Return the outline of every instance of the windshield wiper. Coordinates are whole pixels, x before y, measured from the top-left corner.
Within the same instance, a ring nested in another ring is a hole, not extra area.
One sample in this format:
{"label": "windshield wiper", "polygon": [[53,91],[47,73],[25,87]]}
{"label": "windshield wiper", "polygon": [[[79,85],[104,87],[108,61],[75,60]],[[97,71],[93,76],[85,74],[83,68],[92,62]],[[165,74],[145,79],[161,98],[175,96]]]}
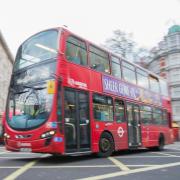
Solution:
{"label": "windshield wiper", "polygon": [[36,90],[41,90],[47,88],[45,87],[37,87],[24,85],[21,85],[22,87],[31,89]]}
{"label": "windshield wiper", "polygon": [[12,86],[11,84],[10,91],[11,91],[15,94],[20,94],[24,93],[29,92],[29,90],[21,91],[19,91],[23,88],[24,90],[24,88],[28,89],[32,89],[36,91],[37,90],[41,90],[47,88],[45,87],[36,87],[24,85],[16,85]]}
{"label": "windshield wiper", "polygon": [[15,93],[16,94],[22,94],[30,91],[20,91]]}

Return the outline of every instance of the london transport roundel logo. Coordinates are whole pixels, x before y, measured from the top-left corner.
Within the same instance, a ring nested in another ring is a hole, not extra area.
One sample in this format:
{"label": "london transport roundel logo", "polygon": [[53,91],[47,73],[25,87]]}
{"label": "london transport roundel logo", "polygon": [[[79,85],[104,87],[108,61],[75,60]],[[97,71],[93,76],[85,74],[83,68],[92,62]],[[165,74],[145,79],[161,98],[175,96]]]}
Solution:
{"label": "london transport roundel logo", "polygon": [[124,131],[122,127],[119,127],[117,130],[117,132],[119,136],[119,137],[123,137],[124,133]]}

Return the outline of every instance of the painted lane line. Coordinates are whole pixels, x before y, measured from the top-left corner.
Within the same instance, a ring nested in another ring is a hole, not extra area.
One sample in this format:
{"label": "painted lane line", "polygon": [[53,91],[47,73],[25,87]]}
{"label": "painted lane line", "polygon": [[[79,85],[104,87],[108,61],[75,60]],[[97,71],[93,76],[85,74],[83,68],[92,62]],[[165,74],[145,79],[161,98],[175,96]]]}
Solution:
{"label": "painted lane line", "polygon": [[146,164],[140,165],[130,165],[126,164],[126,166],[131,167],[149,167],[156,166],[160,166],[160,164],[148,164],[144,165]]}
{"label": "painted lane line", "polygon": [[33,153],[25,152],[12,152],[6,151],[8,154],[13,155],[37,155],[37,153]]}
{"label": "painted lane line", "polygon": [[0,159],[19,159],[19,160],[23,159],[21,160],[26,159],[35,159],[36,158],[36,159],[40,157],[22,157],[23,156],[19,157],[13,157],[9,156],[11,157],[0,157]]}
{"label": "painted lane line", "polygon": [[[127,156],[117,157],[117,159],[127,159],[142,158],[180,158],[180,156],[176,156],[170,155],[172,156],[137,156],[139,157],[135,156],[131,157]],[[36,156],[29,157],[23,156],[25,157],[20,156],[16,157],[8,156],[0,156],[0,159],[26,159],[39,158],[39,155],[38,157]],[[4,153],[2,154],[6,154],[8,153]]]}
{"label": "painted lane line", "polygon": [[[31,169],[51,169],[58,168],[56,169],[63,168],[103,168],[116,167],[116,165],[91,165],[87,166],[32,166]],[[5,168],[10,169],[17,169],[23,167],[21,166],[0,166],[0,169],[7,169]]]}
{"label": "painted lane line", "polygon": [[180,157],[180,156],[171,156],[173,155],[169,156],[165,156],[161,155],[162,156],[125,156],[117,157],[117,159],[127,159],[140,158],[163,158],[176,157]]}
{"label": "painted lane line", "polygon": [[[28,170],[40,160],[40,158],[38,159],[33,161],[26,164],[11,174],[2,180],[13,180],[20,176],[21,175]],[[42,155],[44,156],[40,156],[42,157],[46,157],[49,155]]]}
{"label": "painted lane line", "polygon": [[7,154],[7,152],[0,152],[0,154]]}
{"label": "painted lane line", "polygon": [[22,167],[11,174],[5,178],[3,179],[6,180],[11,180],[15,179],[29,169],[34,165],[36,164],[38,160],[34,160],[34,161],[28,163]]}
{"label": "painted lane line", "polygon": [[119,168],[123,171],[129,171],[130,169],[124,164],[118,160],[112,157],[108,157],[109,160],[111,161]]}
{"label": "painted lane line", "polygon": [[173,150],[180,151],[180,149],[178,148],[171,148],[167,150]]}
{"label": "painted lane line", "polygon": [[[77,165],[79,166],[32,166],[31,169],[52,169],[67,168],[106,168],[113,167],[117,167],[117,165],[87,165],[81,166]],[[17,169],[22,168],[22,166],[0,166],[0,169]],[[154,165],[150,164],[152,165],[127,165],[125,166],[132,167],[147,167],[154,166],[158,166],[160,165],[156,165],[152,164]]]}
{"label": "painted lane line", "polygon": [[178,153],[176,154],[180,153],[180,151],[168,151],[168,153]]}
{"label": "painted lane line", "polygon": [[159,154],[164,155],[170,157],[168,156],[173,157],[178,157],[176,155],[168,154],[169,153],[156,152],[150,152],[153,154]]}
{"label": "painted lane line", "polygon": [[133,174],[143,172],[149,171],[156,170],[164,168],[172,167],[176,166],[180,166],[180,162],[175,162],[177,163],[171,163],[157,166],[149,167],[141,168],[127,171],[123,171],[105,174],[103,175],[93,176],[85,178],[79,179],[80,180],[100,180],[110,178],[122,176],[130,174]]}
{"label": "painted lane line", "polygon": [[18,169],[22,167],[23,166],[0,166],[0,169]]}

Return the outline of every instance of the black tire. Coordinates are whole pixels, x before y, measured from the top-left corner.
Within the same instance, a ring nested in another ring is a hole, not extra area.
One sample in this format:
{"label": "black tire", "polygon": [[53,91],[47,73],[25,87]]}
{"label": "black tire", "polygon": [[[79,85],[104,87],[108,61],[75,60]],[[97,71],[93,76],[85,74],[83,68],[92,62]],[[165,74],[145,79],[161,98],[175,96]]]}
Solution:
{"label": "black tire", "polygon": [[97,157],[107,157],[111,155],[113,153],[114,149],[114,142],[112,137],[111,134],[110,134],[106,132],[102,134],[99,142],[99,151],[97,155],[99,156]]}
{"label": "black tire", "polygon": [[148,148],[151,150],[156,151],[163,151],[164,149],[165,142],[164,137],[162,134],[159,138],[158,145],[158,146]]}
{"label": "black tire", "polygon": [[161,136],[160,135],[159,142],[157,149],[159,151],[163,151],[164,150],[165,140],[164,142],[164,138],[165,137]]}

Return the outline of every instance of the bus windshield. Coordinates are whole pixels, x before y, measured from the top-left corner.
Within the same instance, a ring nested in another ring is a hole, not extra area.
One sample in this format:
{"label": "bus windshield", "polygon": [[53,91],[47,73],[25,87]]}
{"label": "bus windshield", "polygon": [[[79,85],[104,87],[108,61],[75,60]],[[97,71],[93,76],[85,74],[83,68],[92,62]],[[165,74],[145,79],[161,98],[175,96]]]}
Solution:
{"label": "bus windshield", "polygon": [[50,113],[52,104],[52,98],[53,98],[52,94],[48,94],[46,86],[46,84],[42,83],[43,84],[34,87],[18,85],[16,88],[11,89],[9,96],[9,100],[7,117],[7,121],[8,123],[13,129],[26,130],[32,129],[37,127],[44,123],[47,119]]}
{"label": "bus windshield", "polygon": [[33,36],[23,43],[20,47],[17,54],[15,63],[14,70],[15,71],[40,62],[57,57],[58,47],[57,38],[58,40],[58,32],[55,30],[47,30],[49,31],[45,31]]}
{"label": "bus windshield", "polygon": [[17,54],[12,77],[10,85],[10,89],[7,110],[7,121],[10,127],[14,129],[21,130],[27,130],[35,128],[39,126],[45,122],[48,118],[50,113],[52,104],[53,94],[49,94],[47,88],[47,84],[50,80],[54,79],[53,75],[55,74],[56,70],[56,61],[58,53],[58,30],[48,30],[39,33],[33,36],[24,42],[20,47]]}

